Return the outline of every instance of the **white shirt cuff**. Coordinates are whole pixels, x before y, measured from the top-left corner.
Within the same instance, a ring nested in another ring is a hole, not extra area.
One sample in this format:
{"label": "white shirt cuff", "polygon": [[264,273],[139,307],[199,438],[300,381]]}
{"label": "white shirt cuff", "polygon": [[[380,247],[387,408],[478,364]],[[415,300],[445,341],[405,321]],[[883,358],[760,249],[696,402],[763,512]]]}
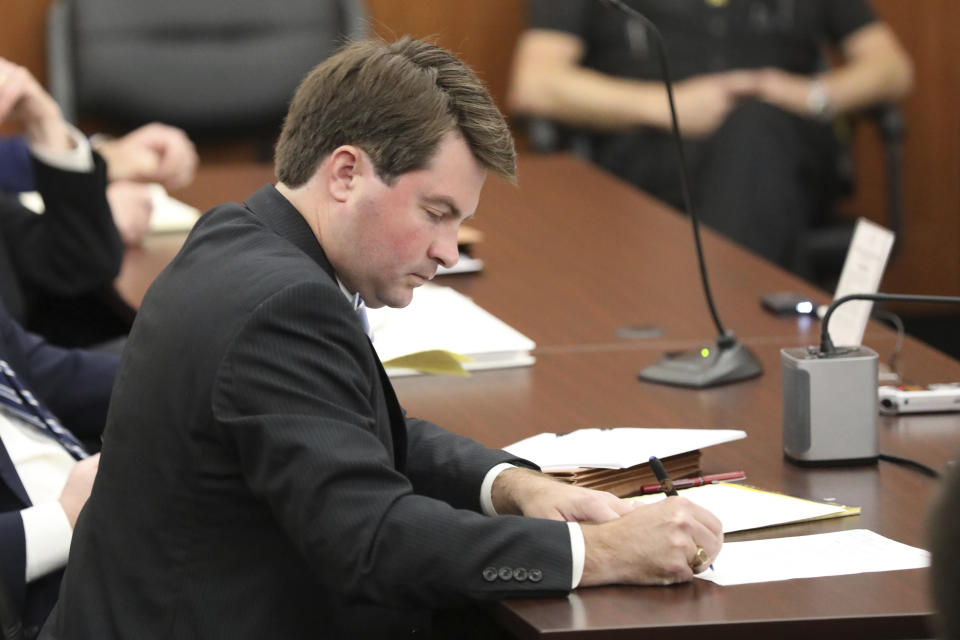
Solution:
{"label": "white shirt cuff", "polygon": [[571,589],[576,589],[581,581],[583,573],[585,561],[585,541],[580,524],[576,522],[568,522],[571,546],[572,565],[572,582]]}
{"label": "white shirt cuff", "polygon": [[492,487],[497,476],[506,469],[515,468],[515,465],[507,463],[500,463],[489,470],[485,476],[481,485],[480,496],[481,509],[482,513],[488,516],[493,516],[498,515],[492,502]]}
{"label": "white shirt cuff", "polygon": [[29,145],[31,153],[39,160],[50,166],[60,170],[86,173],[93,170],[94,165],[90,143],[84,135],[75,127],[67,124],[68,134],[73,144],[73,149],[66,151],[54,151],[41,146]]}
{"label": "white shirt cuff", "polygon": [[66,565],[72,536],[72,530],[66,515],[58,501],[32,506],[20,511],[24,529],[26,552],[26,579],[28,583]]}

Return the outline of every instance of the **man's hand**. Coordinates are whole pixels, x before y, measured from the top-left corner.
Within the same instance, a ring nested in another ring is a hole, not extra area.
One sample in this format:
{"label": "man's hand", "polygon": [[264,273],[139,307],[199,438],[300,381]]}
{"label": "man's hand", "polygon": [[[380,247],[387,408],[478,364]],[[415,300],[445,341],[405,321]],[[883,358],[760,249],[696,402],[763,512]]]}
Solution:
{"label": "man's hand", "polygon": [[71,527],[75,526],[79,514],[90,495],[98,468],[100,457],[99,453],[88,458],[78,461],[71,471],[60,496],[59,501],[67,517]]}
{"label": "man's hand", "polygon": [[[675,84],[674,94],[680,130],[683,137],[696,138],[709,136],[717,130],[740,99],[755,94],[758,90],[759,77],[754,71],[731,71],[693,77]],[[663,128],[670,129],[669,111],[667,111]]]}
{"label": "man's hand", "polygon": [[803,117],[812,117],[808,100],[811,83],[810,77],[790,73],[776,68],[767,68],[758,72],[758,81],[756,97],[782,109]]}
{"label": "man's hand", "polygon": [[[622,517],[600,524],[586,524],[582,527],[586,548],[584,571],[580,586],[608,584],[647,584],[660,585],[688,581],[694,574],[707,568],[720,551],[723,539],[721,523],[713,514],[683,498],[673,497],[650,505],[641,505]],[[705,550],[698,559],[698,548]]]}
{"label": "man's hand", "polygon": [[0,57],[0,122],[10,119],[21,125],[30,144],[52,151],[65,151],[74,148],[68,133],[68,127],[57,104],[26,69]]}
{"label": "man's hand", "polygon": [[122,137],[101,142],[95,145],[96,149],[106,160],[108,168],[108,177],[111,181],[124,180],[143,182],[159,182],[169,189],[175,189],[188,185],[193,179],[198,161],[196,149],[183,130],[159,123],[152,123],[143,126]]}
{"label": "man's hand", "polygon": [[634,509],[634,503],[619,499],[612,494],[573,486],[559,481],[547,475],[527,469],[517,468],[506,470],[499,474],[491,490],[491,498],[497,513],[504,514],[510,513],[533,517],[565,521],[592,522],[604,522],[616,518]]}
{"label": "man's hand", "polygon": [[149,225],[153,207],[152,189],[149,185],[127,181],[111,182],[107,187],[107,197],[115,224],[126,246],[138,246],[149,231]]}

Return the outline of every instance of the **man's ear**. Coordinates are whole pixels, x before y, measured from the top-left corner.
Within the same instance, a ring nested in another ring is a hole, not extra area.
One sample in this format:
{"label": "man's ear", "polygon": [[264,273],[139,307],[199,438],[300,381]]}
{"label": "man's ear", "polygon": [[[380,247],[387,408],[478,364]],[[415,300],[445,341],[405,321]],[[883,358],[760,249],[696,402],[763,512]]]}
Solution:
{"label": "man's ear", "polygon": [[363,159],[361,149],[352,145],[342,145],[333,151],[329,158],[328,188],[330,194],[336,202],[345,202],[350,196],[352,191],[355,187],[357,179],[362,170]]}

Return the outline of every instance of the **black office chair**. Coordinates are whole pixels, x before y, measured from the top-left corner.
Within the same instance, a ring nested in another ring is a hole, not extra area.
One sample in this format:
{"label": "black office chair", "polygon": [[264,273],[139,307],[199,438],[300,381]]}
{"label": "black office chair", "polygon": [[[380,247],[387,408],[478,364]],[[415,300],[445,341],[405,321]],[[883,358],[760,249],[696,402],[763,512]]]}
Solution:
{"label": "black office chair", "polygon": [[272,138],[278,131],[293,91],[308,71],[346,40],[365,37],[367,29],[363,0],[233,0],[226,2],[207,0],[55,0],[48,16],[48,73],[51,92],[70,121],[85,115],[130,127],[157,120],[182,127],[193,136],[230,135],[269,132]]}
{"label": "black office chair", "polygon": [[[883,143],[885,168],[887,180],[885,226],[895,233],[896,239],[889,260],[895,257],[902,242],[904,227],[904,211],[902,177],[903,140],[906,133],[906,122],[898,105],[884,104],[852,115],[842,123],[836,169],[838,198],[852,194],[856,178],[851,133],[853,128],[870,122],[877,127]],[[831,289],[842,268],[855,226],[855,220],[838,220],[835,215],[829,215],[820,223],[811,227],[798,239],[797,256],[793,270],[806,279]]]}

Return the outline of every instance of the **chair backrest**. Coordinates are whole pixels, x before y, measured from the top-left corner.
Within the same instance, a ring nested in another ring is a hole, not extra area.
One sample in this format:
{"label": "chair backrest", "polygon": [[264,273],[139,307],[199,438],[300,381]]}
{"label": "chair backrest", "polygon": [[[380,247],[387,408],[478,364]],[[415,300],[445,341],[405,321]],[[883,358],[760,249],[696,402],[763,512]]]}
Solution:
{"label": "chair backrest", "polygon": [[69,120],[85,114],[131,126],[157,120],[182,127],[192,133],[225,132],[280,124],[294,90],[306,73],[345,40],[366,36],[365,12],[361,0],[126,0],[56,0],[48,19],[48,62],[51,91]]}

